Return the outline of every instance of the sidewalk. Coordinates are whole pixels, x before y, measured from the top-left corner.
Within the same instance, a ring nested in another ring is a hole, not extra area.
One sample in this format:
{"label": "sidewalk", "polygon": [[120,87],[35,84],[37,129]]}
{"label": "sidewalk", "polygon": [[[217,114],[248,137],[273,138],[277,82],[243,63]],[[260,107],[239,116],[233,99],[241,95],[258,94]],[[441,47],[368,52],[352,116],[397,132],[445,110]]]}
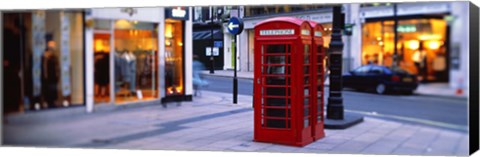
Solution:
{"label": "sidewalk", "polygon": [[[202,91],[202,97],[194,97],[194,102],[185,102],[178,106],[174,102],[164,109],[161,105],[151,105],[137,108],[133,107],[124,110],[106,111],[71,117],[65,114],[60,117],[35,115],[27,118],[7,117],[13,121],[4,126],[4,145],[9,146],[73,147],[78,148],[148,149],[161,150],[193,150],[226,151],[283,152],[314,153],[382,154],[409,155],[459,155],[464,156],[468,154],[468,137],[467,133],[412,124],[403,123],[371,117],[365,117],[364,122],[344,130],[325,130],[326,137],[304,147],[296,147],[267,143],[253,142],[253,121],[252,96],[239,95],[239,104],[232,104],[232,99],[230,94]],[[54,112],[45,112],[45,114],[59,114]],[[56,112],[65,112],[61,109]]]}
{"label": "sidewalk", "polygon": [[[463,94],[457,94],[455,89],[450,88],[447,83],[430,83],[426,84],[420,84],[414,94],[430,96],[437,96],[444,97],[457,98],[466,99],[467,97],[466,91],[463,91]],[[233,77],[233,71],[231,70],[216,70],[214,74],[210,74],[209,71],[203,71],[202,73],[209,76],[228,77]],[[253,79],[253,72],[237,72],[237,77],[243,79]],[[329,85],[329,79],[327,78],[324,83],[325,83],[325,87]]]}

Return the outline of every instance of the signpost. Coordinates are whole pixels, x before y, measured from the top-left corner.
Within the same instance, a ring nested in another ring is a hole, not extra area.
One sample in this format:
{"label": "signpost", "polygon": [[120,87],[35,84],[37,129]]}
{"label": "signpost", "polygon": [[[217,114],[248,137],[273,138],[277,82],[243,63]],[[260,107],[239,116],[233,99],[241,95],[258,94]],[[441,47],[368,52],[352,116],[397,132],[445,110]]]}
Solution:
{"label": "signpost", "polygon": [[[227,25],[227,29],[229,33],[233,35],[234,42],[234,46],[237,46],[236,45],[236,38],[238,34],[240,34],[243,30],[243,21],[239,18],[235,17],[231,17],[233,18],[230,18]],[[233,88],[233,103],[236,104],[237,104],[238,87],[237,70],[237,51],[236,47],[234,47],[233,50],[234,50],[233,55],[235,59],[234,60],[234,69]]]}

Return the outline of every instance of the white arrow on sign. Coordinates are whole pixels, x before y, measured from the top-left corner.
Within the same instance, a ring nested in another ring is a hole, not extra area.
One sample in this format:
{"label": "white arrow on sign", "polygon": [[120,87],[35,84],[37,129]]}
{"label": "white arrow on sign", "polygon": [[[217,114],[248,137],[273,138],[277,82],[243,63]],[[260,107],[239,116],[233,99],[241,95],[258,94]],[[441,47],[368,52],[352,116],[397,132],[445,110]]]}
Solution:
{"label": "white arrow on sign", "polygon": [[229,23],[228,27],[231,31],[232,30],[235,28],[239,27],[239,25],[237,24],[233,24],[233,22],[232,22],[230,23]]}

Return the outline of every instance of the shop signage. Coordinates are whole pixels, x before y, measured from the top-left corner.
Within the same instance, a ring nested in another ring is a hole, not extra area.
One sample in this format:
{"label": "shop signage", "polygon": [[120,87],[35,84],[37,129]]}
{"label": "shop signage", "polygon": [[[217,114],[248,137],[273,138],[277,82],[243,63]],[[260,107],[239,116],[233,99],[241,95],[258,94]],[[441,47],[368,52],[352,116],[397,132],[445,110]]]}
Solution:
{"label": "shop signage", "polygon": [[214,47],[223,47],[223,42],[221,41],[214,41]]}
{"label": "shop signage", "polygon": [[405,4],[399,4],[397,12],[398,15],[409,15],[422,14],[441,13],[445,13],[450,11],[449,7],[449,3],[407,3]]}
{"label": "shop signage", "polygon": [[295,33],[294,29],[279,29],[275,30],[260,30],[260,34],[261,36],[276,35],[294,35]]}
{"label": "shop signage", "polygon": [[323,36],[322,35],[322,32],[318,31],[315,31],[314,34],[314,36],[319,37]]}
{"label": "shop signage", "polygon": [[125,13],[129,15],[130,16],[132,16],[138,12],[137,9],[133,8],[121,8],[120,12],[121,11],[123,13]]}
{"label": "shop signage", "polygon": [[163,11],[157,8],[151,7],[147,8],[98,8],[90,9],[91,15],[89,18],[97,19],[110,20],[114,20],[123,19],[131,21],[135,21],[148,22],[158,23],[160,18],[161,19],[165,18],[161,16]]}
{"label": "shop signage", "polygon": [[416,32],[417,30],[416,25],[400,25],[397,27],[397,31],[400,32],[408,33],[409,32]]}
{"label": "shop signage", "polygon": [[181,9],[179,6],[178,8],[172,9],[172,16],[178,18],[184,18],[186,15],[186,11]]}
{"label": "shop signage", "polygon": [[219,48],[218,47],[214,47],[213,50],[213,56],[219,56]]}
{"label": "shop signage", "polygon": [[385,17],[392,16],[394,15],[393,8],[391,7],[374,7],[366,9],[361,9],[360,13],[360,17],[363,18],[368,18]]}
{"label": "shop signage", "polygon": [[314,21],[318,23],[331,23],[333,21],[333,17],[332,13],[322,13],[320,14],[319,13],[315,14],[300,15],[294,16],[297,18],[304,19],[302,20]]}
{"label": "shop signage", "polygon": [[173,8],[166,8],[165,10],[165,14],[166,18],[181,20],[189,20],[189,16],[188,9],[187,7],[177,7]]}
{"label": "shop signage", "polygon": [[[317,13],[307,14],[295,15],[291,15],[291,17],[295,17],[300,19],[305,20],[313,21],[319,23],[331,23],[333,20],[333,16],[331,12],[327,12],[329,13]],[[253,29],[256,24],[266,19],[271,18],[270,16],[265,18],[260,19],[254,18],[256,19],[245,19],[245,29]]]}
{"label": "shop signage", "polygon": [[206,47],[206,56],[212,56],[212,48],[210,47]]}
{"label": "shop signage", "polygon": [[[397,11],[397,15],[401,16],[408,15],[426,14],[439,13],[446,13],[450,11],[449,3],[405,3],[403,4],[398,4]],[[360,11],[360,17],[365,18],[366,18],[389,17],[394,15],[393,7],[389,6],[385,6],[387,7],[372,7],[362,8]]]}

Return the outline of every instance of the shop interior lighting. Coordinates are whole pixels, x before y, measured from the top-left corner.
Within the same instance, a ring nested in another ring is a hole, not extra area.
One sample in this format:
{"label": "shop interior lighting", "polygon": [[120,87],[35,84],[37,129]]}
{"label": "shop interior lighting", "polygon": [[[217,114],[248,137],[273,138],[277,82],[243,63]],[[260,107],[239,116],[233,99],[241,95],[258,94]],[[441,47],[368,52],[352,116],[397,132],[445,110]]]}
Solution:
{"label": "shop interior lighting", "polygon": [[173,36],[173,28],[172,24],[168,24],[166,25],[165,36],[167,38],[172,38]]}
{"label": "shop interior lighting", "polygon": [[128,29],[132,28],[132,25],[129,21],[125,20],[121,19],[123,20],[117,20],[115,23],[115,28],[124,29]]}
{"label": "shop interior lighting", "polygon": [[411,41],[407,41],[407,48],[411,49],[412,50],[417,50],[419,47],[419,41],[417,40],[409,40]]}
{"label": "shop interior lighting", "polygon": [[441,36],[437,34],[423,34],[418,37],[420,40],[440,40],[441,38]]}
{"label": "shop interior lighting", "polygon": [[438,41],[432,40],[434,41],[428,41],[427,44],[426,44],[429,49],[435,50],[439,49],[439,48],[441,45],[442,44]]}
{"label": "shop interior lighting", "polygon": [[378,44],[381,46],[385,45],[384,44],[384,42],[380,41]]}

